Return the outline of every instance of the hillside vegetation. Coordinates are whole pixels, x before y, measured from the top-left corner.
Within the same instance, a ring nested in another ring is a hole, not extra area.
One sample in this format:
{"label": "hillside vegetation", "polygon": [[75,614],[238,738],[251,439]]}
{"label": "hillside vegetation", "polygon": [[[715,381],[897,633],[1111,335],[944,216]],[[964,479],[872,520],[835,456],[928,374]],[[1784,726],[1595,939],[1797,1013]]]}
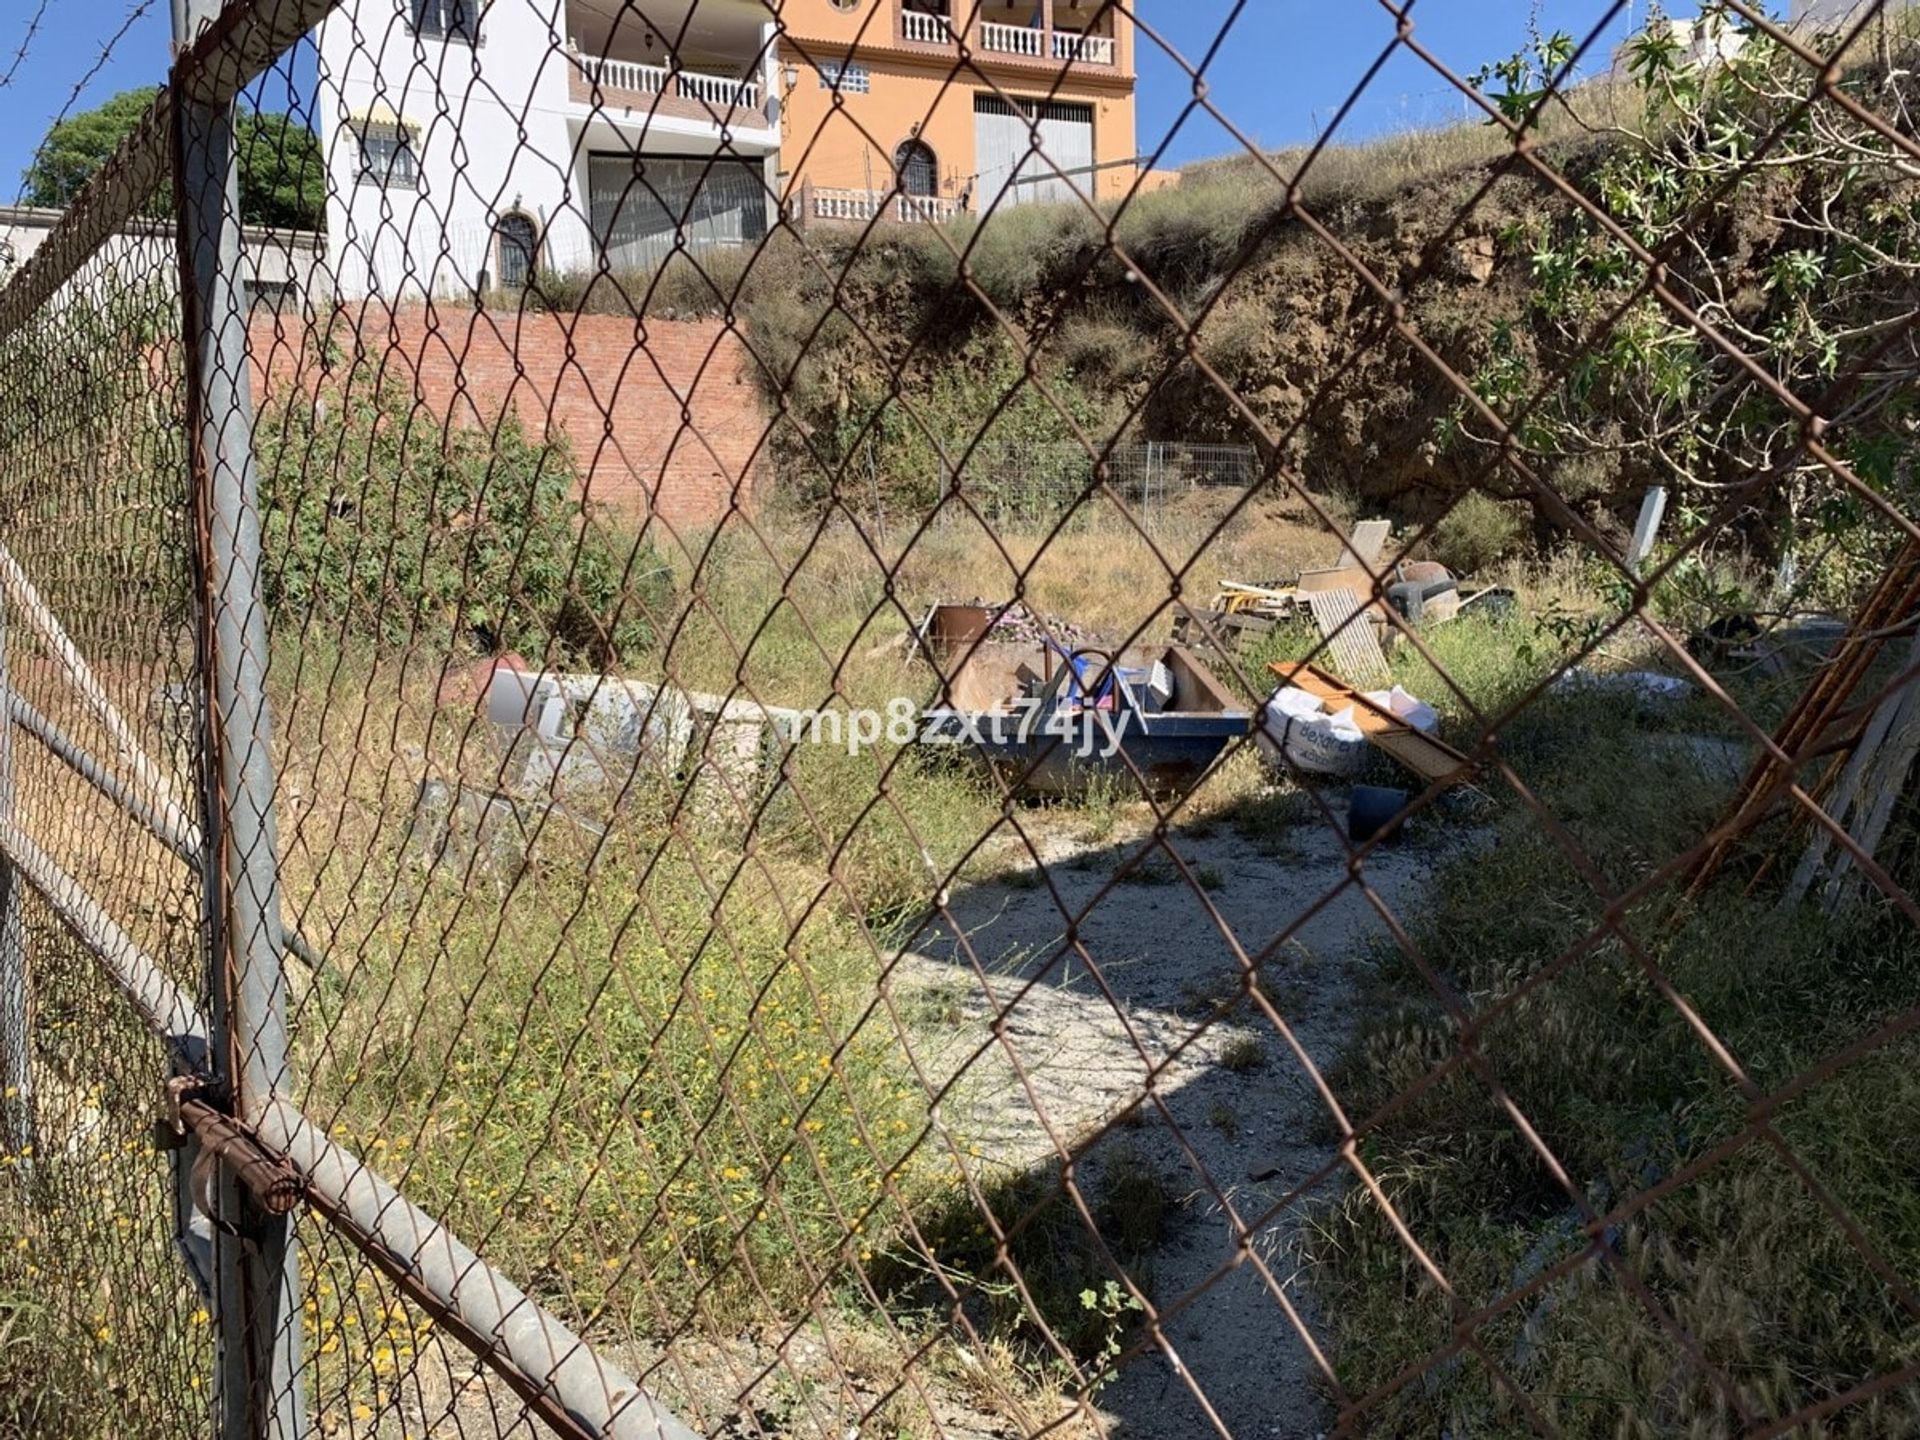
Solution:
{"label": "hillside vegetation", "polygon": [[[1903,486],[1913,338],[1897,326],[1915,310],[1914,162],[1902,145],[1830,101],[1808,108],[1805,64],[1762,36],[1717,70],[1688,68],[1670,40],[1641,41],[1625,79],[1557,95],[1546,89],[1572,48],[1553,36],[1481,77],[1510,122],[1528,122],[1532,162],[1491,122],[1307,154],[1243,155],[1190,168],[1177,188],[1106,205],[1023,206],[946,227],[820,227],[776,234],[762,251],[676,259],[661,273],[539,280],[532,304],[734,315],[759,359],[770,401],[789,421],[777,439],[786,496],[864,504],[878,485],[889,502],[924,509],[947,490],[947,474],[984,487],[1000,444],[1114,437],[1250,443],[1279,454],[1306,485],[1414,520],[1432,519],[1475,488],[1514,502],[1545,529],[1626,522],[1648,483],[1675,485],[1701,517],[1723,503],[1741,518],[1740,539],[1768,554],[1845,537],[1862,513],[1796,445],[1802,419],[1773,387],[1822,405],[1827,447],[1881,487]],[[1896,127],[1909,110],[1919,50],[1905,23],[1844,70],[1843,90]],[[1499,430],[1461,391],[1513,421],[1528,471],[1498,467]],[[1745,366],[1690,321],[1691,313],[1755,361]],[[1645,284],[1651,257],[1666,264],[1664,296]],[[1869,358],[1868,374],[1825,392]]]}

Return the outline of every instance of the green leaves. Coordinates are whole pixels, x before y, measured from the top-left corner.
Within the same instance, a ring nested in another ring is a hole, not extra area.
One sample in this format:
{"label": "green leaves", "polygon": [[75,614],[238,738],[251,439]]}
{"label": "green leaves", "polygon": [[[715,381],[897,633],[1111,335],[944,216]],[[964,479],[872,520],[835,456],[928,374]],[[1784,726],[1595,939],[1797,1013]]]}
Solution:
{"label": "green leaves", "polygon": [[[256,112],[242,108],[235,119],[235,148],[238,159],[241,218],[248,223],[312,230],[324,228],[326,177],[318,140],[313,131],[282,113]],[[23,197],[29,205],[64,208],[153,106],[158,89],[146,87],[121,92],[94,109],[77,114],[53,126],[23,176]],[[169,206],[165,194],[157,191],[148,207],[151,213],[164,213]]]}
{"label": "green leaves", "polygon": [[[51,127],[23,177],[23,198],[28,205],[59,208],[67,205],[86,182],[150,110],[159,92],[156,86],[123,91],[92,110],[77,114]],[[157,192],[152,207],[157,212],[165,207],[162,198]]]}
{"label": "green leaves", "polygon": [[1504,59],[1483,67],[1468,78],[1476,89],[1486,91],[1503,117],[1514,124],[1525,124],[1564,79],[1578,47],[1569,33],[1557,31],[1545,37],[1535,34],[1530,44]]}
{"label": "green leaves", "polygon": [[650,547],[622,539],[585,513],[570,454],[562,440],[531,440],[511,411],[491,426],[443,424],[395,385],[365,391],[349,386],[321,401],[298,395],[257,426],[266,553],[265,597],[275,612],[298,623],[312,617],[388,645],[468,643],[482,652],[512,649],[533,657],[566,657],[608,667],[646,647],[671,594],[665,568]]}

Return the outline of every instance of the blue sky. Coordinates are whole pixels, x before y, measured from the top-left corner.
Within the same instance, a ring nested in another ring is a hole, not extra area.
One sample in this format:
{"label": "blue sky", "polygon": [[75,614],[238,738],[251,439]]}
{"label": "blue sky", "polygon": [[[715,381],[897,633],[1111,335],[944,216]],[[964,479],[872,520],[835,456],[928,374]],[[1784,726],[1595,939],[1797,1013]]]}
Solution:
{"label": "blue sky", "polygon": [[[1248,137],[1273,148],[1310,140],[1329,121],[1393,35],[1393,19],[1377,0],[1246,0],[1207,72],[1212,102]],[[76,108],[83,109],[124,88],[157,82],[166,70],[169,26],[167,0],[55,0],[46,5],[26,56],[0,94],[0,200],[17,195],[19,175],[49,123],[94,65],[109,38],[133,17],[106,64],[83,86]],[[1532,0],[1416,0],[1413,12],[1418,37],[1461,76],[1516,49],[1525,39]],[[1192,84],[1170,53],[1143,33],[1140,45],[1140,148],[1150,154],[1173,132],[1165,159],[1172,165],[1238,148],[1238,142],[1212,119],[1198,115],[1174,131]],[[1342,133],[1356,139],[1460,118],[1463,103],[1442,77],[1403,50],[1375,78]],[[1190,63],[1200,63],[1235,7],[1233,0],[1135,0],[1141,20]],[[1539,0],[1540,24],[1585,36],[1613,7],[1609,0]],[[0,0],[0,76],[11,66],[41,0]],[[1604,68],[1604,56],[1627,31],[1624,14],[1611,25],[1587,68]],[[1648,0],[1634,0],[1625,10],[1644,20]],[[1694,6],[1669,4],[1670,12],[1689,13]]]}

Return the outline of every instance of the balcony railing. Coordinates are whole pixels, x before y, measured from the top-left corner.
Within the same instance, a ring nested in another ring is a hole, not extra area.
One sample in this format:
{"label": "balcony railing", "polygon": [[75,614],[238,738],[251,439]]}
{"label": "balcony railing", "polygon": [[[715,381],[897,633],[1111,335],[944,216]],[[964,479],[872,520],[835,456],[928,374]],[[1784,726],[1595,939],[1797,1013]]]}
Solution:
{"label": "balcony railing", "polygon": [[761,87],[757,82],[611,58],[575,55],[572,61],[587,79],[604,90],[670,97],[700,102],[717,110],[741,109],[757,111],[761,105]]}
{"label": "balcony railing", "polygon": [[915,43],[936,44],[950,44],[955,40],[948,16],[908,10],[902,10],[902,32],[904,39]]}
{"label": "balcony railing", "polygon": [[961,201],[953,197],[907,195],[896,192],[819,188],[811,189],[811,215],[814,219],[865,223],[880,217],[883,221],[941,223],[952,220],[962,213]]}
{"label": "balcony railing", "polygon": [[[981,51],[1036,60],[1049,59],[1047,32],[1038,27],[983,21],[978,30]],[[1057,61],[1111,66],[1115,64],[1117,55],[1115,40],[1110,36],[1087,34],[1064,30],[1052,32],[1050,58]]]}
{"label": "balcony railing", "polygon": [[979,27],[980,45],[983,50],[1038,59],[1044,58],[1044,32],[1040,29],[984,21]]}
{"label": "balcony railing", "polygon": [[1110,66],[1115,63],[1116,52],[1114,39],[1108,36],[1084,35],[1066,31],[1055,31],[1053,37],[1053,57],[1058,60]]}

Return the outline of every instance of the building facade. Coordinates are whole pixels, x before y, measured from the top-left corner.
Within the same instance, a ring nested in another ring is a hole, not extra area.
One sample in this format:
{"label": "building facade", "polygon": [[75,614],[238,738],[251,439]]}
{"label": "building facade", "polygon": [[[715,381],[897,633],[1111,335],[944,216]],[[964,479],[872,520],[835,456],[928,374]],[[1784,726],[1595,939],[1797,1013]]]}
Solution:
{"label": "building facade", "polygon": [[329,172],[328,250],[340,298],[473,294],[522,284],[532,272],[645,271],[677,247],[754,245],[784,211],[798,221],[937,221],[1011,204],[1125,193],[1136,177],[1132,22],[1114,6],[1081,0],[646,0],[349,0],[324,21],[317,40],[329,109],[319,119]]}
{"label": "building facade", "polygon": [[[316,232],[250,225],[243,225],[240,256],[243,278],[251,305],[297,309],[311,298],[324,302],[330,296],[323,237]],[[172,221],[135,217],[100,248],[105,269],[116,277],[173,275],[177,266],[177,231]],[[23,206],[0,206],[0,282],[33,257],[53,234],[66,212],[59,209]]]}
{"label": "building facade", "polygon": [[1125,195],[1137,178],[1133,22],[1121,7],[1092,0],[790,0],[782,7],[783,179],[794,213],[807,220],[942,219],[1024,203]]}
{"label": "building facade", "polygon": [[621,272],[656,265],[682,233],[691,244],[747,243],[764,234],[780,148],[773,21],[757,0],[673,0],[641,9],[622,0],[356,0],[335,10],[319,29],[319,55],[330,109],[320,120],[329,173],[328,246],[341,298],[467,294],[522,284],[534,270],[585,273],[605,264]]}

